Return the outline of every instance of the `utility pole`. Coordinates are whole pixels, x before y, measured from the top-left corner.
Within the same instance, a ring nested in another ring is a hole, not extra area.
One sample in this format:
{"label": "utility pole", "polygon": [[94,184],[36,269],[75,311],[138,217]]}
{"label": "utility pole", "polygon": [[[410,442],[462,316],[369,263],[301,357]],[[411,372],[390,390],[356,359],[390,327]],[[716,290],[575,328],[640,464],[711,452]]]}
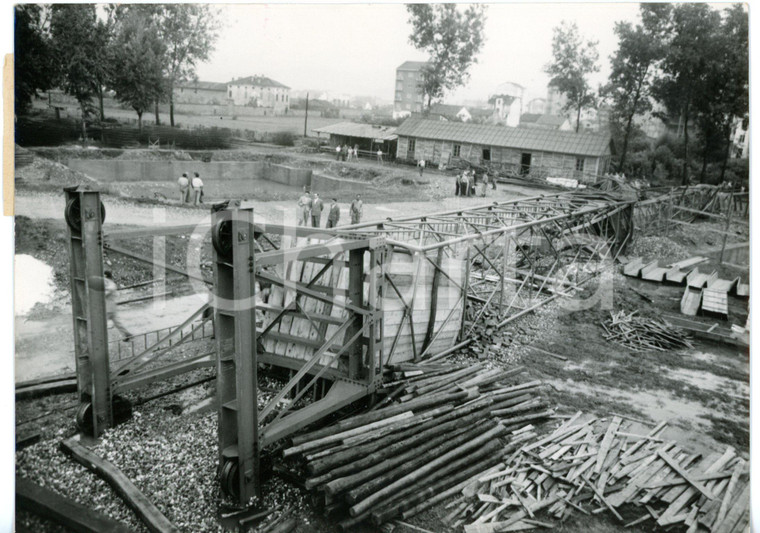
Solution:
{"label": "utility pole", "polygon": [[309,93],[307,92],[305,107],[304,131],[303,137],[307,137],[307,129],[308,113]]}

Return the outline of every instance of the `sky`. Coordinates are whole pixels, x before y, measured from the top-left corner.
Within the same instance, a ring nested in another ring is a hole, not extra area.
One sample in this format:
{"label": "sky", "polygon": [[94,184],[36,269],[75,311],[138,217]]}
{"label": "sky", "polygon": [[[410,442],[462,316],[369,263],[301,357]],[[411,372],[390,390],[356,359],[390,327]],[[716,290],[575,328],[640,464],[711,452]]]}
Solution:
{"label": "sky", "polygon": [[[411,30],[404,4],[366,4],[234,5],[228,4],[220,7],[223,25],[215,50],[209,61],[197,67],[199,80],[225,82],[236,77],[263,74],[283,83],[295,90],[307,89],[378,97],[392,102],[396,67],[407,60],[426,60],[426,54],[415,49],[408,40]],[[576,22],[583,37],[598,41],[601,71],[592,78],[592,85],[604,82],[609,73],[609,58],[618,45],[613,29],[616,21],[638,21],[638,3],[510,3],[488,5],[484,45],[467,85],[446,97],[446,101],[454,103],[469,99],[486,99],[496,86],[508,80],[526,86],[526,100],[536,97],[545,97],[548,78],[542,69],[551,59],[552,30],[564,20]]]}

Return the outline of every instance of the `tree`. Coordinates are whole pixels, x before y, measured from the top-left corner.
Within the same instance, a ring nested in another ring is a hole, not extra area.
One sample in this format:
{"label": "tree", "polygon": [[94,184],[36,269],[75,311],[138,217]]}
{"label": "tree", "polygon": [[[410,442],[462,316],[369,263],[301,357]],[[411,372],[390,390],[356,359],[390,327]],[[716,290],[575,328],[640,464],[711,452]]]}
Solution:
{"label": "tree", "polygon": [[684,150],[682,173],[682,183],[687,184],[689,180],[689,167],[691,159],[689,148],[689,126],[695,112],[695,101],[705,86],[704,82],[708,72],[709,63],[714,60],[716,49],[715,33],[720,28],[720,15],[706,4],[684,3],[675,5],[665,4],[641,4],[642,16],[661,29],[669,38],[664,44],[666,52],[661,65],[661,72],[653,86],[653,95],[672,113],[678,115],[682,126]]}
{"label": "tree", "polygon": [[52,6],[51,29],[52,43],[61,74],[60,87],[77,100],[81,111],[83,140],[87,139],[86,120],[93,112],[92,98],[100,92],[98,71],[103,67],[99,64],[102,60],[101,53],[103,44],[98,29],[98,23],[94,4],[56,4]]}
{"label": "tree", "polygon": [[15,112],[18,115],[26,113],[30,109],[32,97],[36,96],[39,90],[45,91],[55,87],[57,71],[53,50],[46,28],[46,20],[43,16],[43,10],[40,5],[32,4],[19,4],[14,7],[15,14],[14,37],[14,72]]}
{"label": "tree", "polygon": [[178,82],[196,78],[195,69],[198,63],[208,60],[218,36],[220,25],[218,11],[208,4],[160,4],[159,21],[158,25],[161,38],[166,46],[164,69],[167,85],[170,114],[170,124],[174,128],[174,102],[173,98],[174,86]]}
{"label": "tree", "polygon": [[162,59],[166,49],[153,20],[135,11],[126,11],[119,16],[114,41],[114,59],[117,66],[114,70],[112,84],[116,94],[116,98],[132,107],[138,115],[138,129],[142,132],[142,114],[153,104],[163,96],[165,89],[162,65]]}
{"label": "tree", "polygon": [[713,160],[722,160],[720,180],[724,180],[727,162],[730,152],[732,130],[737,119],[744,119],[749,113],[749,65],[748,16],[741,4],[735,4],[724,12],[720,29],[716,32],[709,62],[707,66],[704,86],[697,96],[695,106],[699,113],[698,119],[702,143],[702,163],[701,180],[705,181],[708,159],[713,152],[720,152]]}
{"label": "tree", "polygon": [[424,50],[429,56],[428,65],[422,69],[422,79],[419,86],[422,91],[429,111],[433,99],[440,99],[446,90],[450,91],[465,84],[469,79],[471,66],[477,62],[477,55],[480,51],[484,42],[483,29],[486,20],[485,6],[476,4],[469,5],[463,12],[454,4],[408,4],[407,9],[412,30],[409,40],[417,49]]}
{"label": "tree", "polygon": [[552,43],[553,62],[546,65],[544,70],[551,77],[550,84],[557,88],[559,92],[568,98],[564,111],[577,110],[575,132],[579,131],[581,113],[582,109],[591,105],[595,102],[595,95],[588,82],[587,78],[589,74],[599,71],[598,60],[597,41],[584,41],[579,33],[577,24],[564,22],[560,26],[555,28]]}
{"label": "tree", "polygon": [[611,72],[608,83],[604,91],[611,101],[613,121],[621,123],[623,141],[618,166],[620,170],[624,169],[634,116],[650,111],[652,107],[650,96],[655,67],[664,53],[659,36],[642,25],[633,26],[630,22],[617,22],[614,30],[619,40],[617,52],[611,57]]}

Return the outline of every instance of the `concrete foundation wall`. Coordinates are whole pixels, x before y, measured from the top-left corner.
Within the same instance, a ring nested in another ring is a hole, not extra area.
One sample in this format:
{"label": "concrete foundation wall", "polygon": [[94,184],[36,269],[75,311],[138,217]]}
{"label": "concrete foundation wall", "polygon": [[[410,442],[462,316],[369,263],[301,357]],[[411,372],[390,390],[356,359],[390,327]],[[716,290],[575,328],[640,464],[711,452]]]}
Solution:
{"label": "concrete foundation wall", "polygon": [[279,183],[296,187],[302,187],[311,183],[312,171],[308,169],[293,168],[261,161],[222,161],[218,162],[184,161],[153,161],[69,159],[66,164],[71,168],[103,182],[125,181],[176,181],[184,171],[191,177],[193,172],[198,172],[203,180],[233,180],[237,179],[274,181]]}
{"label": "concrete foundation wall", "polygon": [[335,194],[339,194],[343,195],[347,193],[362,193],[367,190],[369,184],[358,180],[340,179],[318,174],[313,174],[311,180],[311,190],[320,194],[323,199],[331,198]]}

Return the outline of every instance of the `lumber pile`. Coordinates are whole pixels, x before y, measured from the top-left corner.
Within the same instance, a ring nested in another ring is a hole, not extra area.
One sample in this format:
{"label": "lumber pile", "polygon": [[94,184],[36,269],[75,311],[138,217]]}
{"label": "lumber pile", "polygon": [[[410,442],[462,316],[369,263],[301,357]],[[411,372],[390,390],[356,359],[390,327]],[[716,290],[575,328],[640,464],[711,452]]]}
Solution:
{"label": "lumber pile", "polygon": [[[466,484],[445,507],[451,510],[443,521],[454,531],[463,526],[465,533],[488,533],[550,527],[576,513],[591,514],[610,513],[623,528],[651,520],[662,528],[679,525],[694,533],[701,526],[715,532],[745,531],[749,519],[748,472],[744,460],[738,457],[731,446],[723,452],[701,457],[681,448],[675,441],[665,441],[661,435],[667,423],[662,422],[645,435],[629,433],[621,416],[610,420],[584,419],[579,411],[548,435],[521,440],[517,449],[507,456],[501,454],[501,462],[489,472]],[[532,433],[529,429],[517,430],[517,435]]]}
{"label": "lumber pile", "polygon": [[348,517],[339,523],[343,530],[353,530],[356,524],[370,520],[378,525],[399,518],[406,519],[461,491],[464,487],[501,465],[506,456],[535,434],[530,425],[554,415],[540,395],[542,383],[535,381],[514,384],[514,379],[523,369],[488,369],[482,364],[463,366],[405,363],[390,368],[386,387],[392,393],[375,408],[312,432],[295,436],[290,447],[283,450],[284,457],[301,457],[307,474],[304,485],[323,499],[326,513],[339,512]]}
{"label": "lumber pile", "polygon": [[675,327],[663,320],[659,320],[638,316],[636,311],[629,313],[621,310],[616,313],[610,312],[610,318],[600,323],[605,331],[604,338],[610,341],[615,342],[635,352],[651,350],[665,351],[683,348],[693,348],[686,334],[680,329]]}

